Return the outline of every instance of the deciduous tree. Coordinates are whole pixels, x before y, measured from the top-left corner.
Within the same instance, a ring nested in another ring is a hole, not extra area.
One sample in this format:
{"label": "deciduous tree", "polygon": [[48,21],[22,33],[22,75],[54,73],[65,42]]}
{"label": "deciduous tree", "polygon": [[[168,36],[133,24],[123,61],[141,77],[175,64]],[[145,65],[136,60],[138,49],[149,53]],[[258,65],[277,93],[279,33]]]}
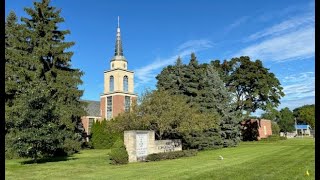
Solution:
{"label": "deciduous tree", "polygon": [[302,123],[306,123],[312,127],[314,130],[315,128],[315,105],[313,104],[311,105],[306,105],[293,109],[294,116],[298,119],[296,120]]}
{"label": "deciduous tree", "polygon": [[242,56],[239,58],[233,58],[229,61],[224,61],[221,65],[219,60],[213,61],[210,63],[213,65],[219,70],[221,76],[229,90],[234,93],[234,98],[237,111],[238,110],[245,111],[249,114],[256,111],[258,109],[266,110],[269,106],[273,107],[277,107],[280,103],[280,99],[284,96],[281,85],[279,81],[273,73],[269,72],[269,69],[265,68],[260,60],[251,61],[249,56]]}

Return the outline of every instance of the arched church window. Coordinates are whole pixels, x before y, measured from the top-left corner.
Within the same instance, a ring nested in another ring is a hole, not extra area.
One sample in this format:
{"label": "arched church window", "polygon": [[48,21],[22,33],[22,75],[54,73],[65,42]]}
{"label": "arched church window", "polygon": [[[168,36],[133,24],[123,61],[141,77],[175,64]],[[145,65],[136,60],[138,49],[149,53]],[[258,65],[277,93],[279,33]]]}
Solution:
{"label": "arched church window", "polygon": [[110,76],[109,85],[109,91],[112,92],[114,91],[114,77],[112,76]]}
{"label": "arched church window", "polygon": [[124,92],[128,92],[128,76],[124,76],[123,81],[123,88]]}

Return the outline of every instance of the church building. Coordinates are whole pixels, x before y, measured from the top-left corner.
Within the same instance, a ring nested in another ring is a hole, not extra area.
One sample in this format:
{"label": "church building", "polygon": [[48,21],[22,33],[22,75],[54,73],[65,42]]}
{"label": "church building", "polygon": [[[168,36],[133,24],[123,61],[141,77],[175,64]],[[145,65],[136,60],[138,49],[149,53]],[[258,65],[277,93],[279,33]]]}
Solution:
{"label": "church building", "polygon": [[93,121],[97,120],[101,121],[105,119],[109,120],[115,117],[121,113],[130,110],[131,105],[134,100],[136,102],[137,96],[134,92],[134,72],[129,70],[128,69],[128,62],[124,56],[121,38],[119,20],[118,16],[118,22],[116,38],[115,49],[114,55],[110,61],[110,69],[105,71],[104,72],[104,90],[100,97],[100,116],[97,116],[97,113],[92,113],[97,111],[97,101],[85,101],[88,103],[88,107],[86,109],[87,115],[82,118],[82,122],[86,133],[90,135],[90,131]]}

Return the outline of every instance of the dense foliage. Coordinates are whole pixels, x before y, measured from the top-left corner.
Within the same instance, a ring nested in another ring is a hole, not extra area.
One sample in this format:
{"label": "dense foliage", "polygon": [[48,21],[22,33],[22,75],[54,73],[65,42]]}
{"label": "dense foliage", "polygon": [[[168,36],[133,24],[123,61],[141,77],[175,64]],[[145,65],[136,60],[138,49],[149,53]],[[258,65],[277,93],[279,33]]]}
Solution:
{"label": "dense foliage", "polygon": [[109,157],[111,161],[111,164],[115,164],[113,165],[120,164],[127,164],[128,162],[128,154],[125,147],[122,139],[120,138],[118,138],[111,148],[111,152],[109,153]]}
{"label": "dense foliage", "polygon": [[278,122],[280,117],[280,112],[274,108],[270,108],[266,110],[261,116],[261,118],[270,120],[274,122]]}
{"label": "dense foliage", "polygon": [[272,134],[275,135],[279,135],[280,131],[280,129],[279,125],[275,122],[271,122],[272,124],[271,123]]}
{"label": "dense foliage", "polygon": [[67,51],[75,42],[65,42],[65,35],[70,34],[70,30],[59,30],[58,24],[65,21],[60,15],[60,11],[49,5],[50,0],[44,0],[40,2],[34,2],[34,8],[25,8],[28,18],[21,18],[22,23],[17,25],[17,18],[13,12],[9,14],[6,21],[5,52],[5,61],[6,69],[5,73],[6,85],[5,93],[6,111],[6,127],[5,131],[6,135],[6,140],[15,152],[24,157],[30,157],[36,160],[41,157],[65,154],[71,154],[79,150],[83,141],[82,135],[83,129],[80,118],[84,114],[83,105],[80,101],[83,91],[77,88],[82,82],[80,78],[83,74],[80,70],[71,68],[71,59],[73,52]]}
{"label": "dense foliage", "polygon": [[285,133],[294,131],[295,130],[295,126],[294,128],[295,123],[293,113],[288,107],[281,109],[280,112],[280,118],[278,124],[280,128],[281,131]]}
{"label": "dense foliage", "polygon": [[111,130],[110,123],[110,122],[104,119],[103,121],[95,121],[92,126],[90,135],[91,135],[90,141],[91,141],[93,148],[98,149],[107,149],[111,148],[114,143],[120,136],[120,134],[115,132]]}
{"label": "dense foliage", "polygon": [[313,104],[311,105],[305,105],[297,108],[293,110],[294,115],[297,119],[297,122],[300,124],[307,124],[311,126],[311,128],[315,129],[315,105]]}
{"label": "dense foliage", "polygon": [[281,85],[279,81],[273,73],[269,72],[269,69],[265,68],[260,60],[251,61],[249,56],[242,56],[238,58],[233,58],[229,61],[224,60],[221,64],[219,60],[211,61],[211,64],[218,69],[219,72],[228,89],[233,93],[235,100],[236,109],[238,110],[245,111],[249,114],[256,111],[258,109],[266,110],[269,107],[277,107],[280,103],[280,98],[284,96]]}
{"label": "dense foliage", "polygon": [[240,121],[239,112],[235,110],[231,103],[232,101],[232,97],[225,86],[223,81],[220,78],[218,71],[210,64],[199,64],[197,59],[194,53],[192,53],[189,64],[186,65],[182,63],[179,57],[174,65],[170,65],[164,68],[160,74],[156,77],[158,81],[157,84],[158,89],[167,91],[172,95],[181,95],[185,97],[189,105],[199,109],[201,113],[216,114],[220,115],[220,123],[218,128],[212,129],[199,133],[192,133],[191,137],[195,140],[198,139],[196,144],[211,142],[209,146],[213,146],[212,142],[216,142],[215,146],[221,147],[222,146],[236,146],[240,139],[240,134],[238,122]]}
{"label": "dense foliage", "polygon": [[187,157],[196,156],[198,151],[194,149],[189,149],[191,150],[176,151],[172,151],[168,152],[160,153],[149,154],[146,158],[146,161],[157,161],[169,159],[176,159],[182,157]]}
{"label": "dense foliage", "polygon": [[171,95],[166,91],[158,91],[147,92],[141,96],[141,103],[139,106],[135,105],[132,111],[121,114],[111,121],[113,131],[122,132],[126,130],[155,130],[156,139],[167,139],[165,138],[174,139],[181,138],[184,144],[183,148],[195,148],[202,149],[205,147],[214,145],[212,141],[201,142],[196,140],[200,137],[194,136],[203,133],[212,129],[218,131],[215,129],[219,128],[219,115],[215,113],[201,113],[198,108],[190,107],[190,105],[186,103],[186,97],[175,95]]}

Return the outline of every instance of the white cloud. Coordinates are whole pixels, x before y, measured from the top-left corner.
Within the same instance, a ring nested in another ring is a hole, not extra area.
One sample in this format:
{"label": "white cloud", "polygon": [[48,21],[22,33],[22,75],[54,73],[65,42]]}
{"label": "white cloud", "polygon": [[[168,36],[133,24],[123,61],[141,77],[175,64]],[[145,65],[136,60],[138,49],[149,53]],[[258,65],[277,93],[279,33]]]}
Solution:
{"label": "white cloud", "polygon": [[[282,102],[281,103],[277,109],[279,110],[283,108],[287,107],[292,110],[298,107],[309,104],[314,104],[315,102],[315,73],[313,72],[302,72],[302,73],[290,75],[285,77],[281,80],[284,85],[283,86],[283,91],[285,95],[280,101]],[[260,116],[265,111],[258,109],[255,113],[251,114],[254,116]]]}
{"label": "white cloud", "polygon": [[238,19],[227,27],[225,31],[230,31],[235,28],[248,21],[249,17],[250,16],[244,16]]}
{"label": "white cloud", "polygon": [[315,76],[314,72],[304,72],[299,74],[291,75],[286,77],[282,80],[286,85],[283,86],[283,92],[287,95],[283,98],[284,102],[286,100],[294,100],[309,97],[314,97],[315,95]]}
{"label": "white cloud", "polygon": [[314,56],[315,50],[315,30],[314,26],[309,26],[290,33],[268,39],[245,48],[236,53],[233,57],[244,56],[249,56],[255,59],[259,59],[265,61],[275,61],[280,62],[292,60],[297,60],[309,58]]}
{"label": "white cloud", "polygon": [[293,30],[295,30],[300,27],[314,25],[315,21],[315,16],[312,14],[304,14],[304,15],[291,18],[273,26],[259,32],[253,34],[248,37],[245,41],[249,41],[254,40],[268,36],[273,36],[282,34],[290,32]]}
{"label": "white cloud", "polygon": [[286,83],[290,83],[303,82],[310,80],[314,80],[315,78],[315,73],[313,72],[304,72],[302,73],[296,74],[284,77],[282,80],[282,82]]}
{"label": "white cloud", "polygon": [[315,103],[315,97],[313,96],[309,96],[311,97],[305,97],[300,99],[284,100],[282,102],[278,109],[279,110],[283,108],[287,107],[291,110],[296,109],[294,108],[300,107],[304,105],[313,104]]}
{"label": "white cloud", "polygon": [[281,104],[279,108],[289,107],[291,110],[297,107],[307,104],[313,104],[315,101],[315,73],[313,72],[305,72],[297,74],[296,74],[284,77],[282,81],[285,85],[283,87],[283,91],[285,94],[285,98],[284,96],[281,100]]}
{"label": "white cloud", "polygon": [[178,57],[179,56],[182,58],[186,56],[192,54],[190,53],[195,52],[207,49],[213,47],[213,43],[211,41],[205,40],[190,40],[180,45],[177,49],[175,55],[172,56],[167,58],[159,58],[152,62],[152,63],[138,69],[134,70],[135,71],[136,81],[136,85],[134,86],[138,87],[144,84],[146,84],[153,80],[155,80],[157,70],[166,66],[174,63]]}

